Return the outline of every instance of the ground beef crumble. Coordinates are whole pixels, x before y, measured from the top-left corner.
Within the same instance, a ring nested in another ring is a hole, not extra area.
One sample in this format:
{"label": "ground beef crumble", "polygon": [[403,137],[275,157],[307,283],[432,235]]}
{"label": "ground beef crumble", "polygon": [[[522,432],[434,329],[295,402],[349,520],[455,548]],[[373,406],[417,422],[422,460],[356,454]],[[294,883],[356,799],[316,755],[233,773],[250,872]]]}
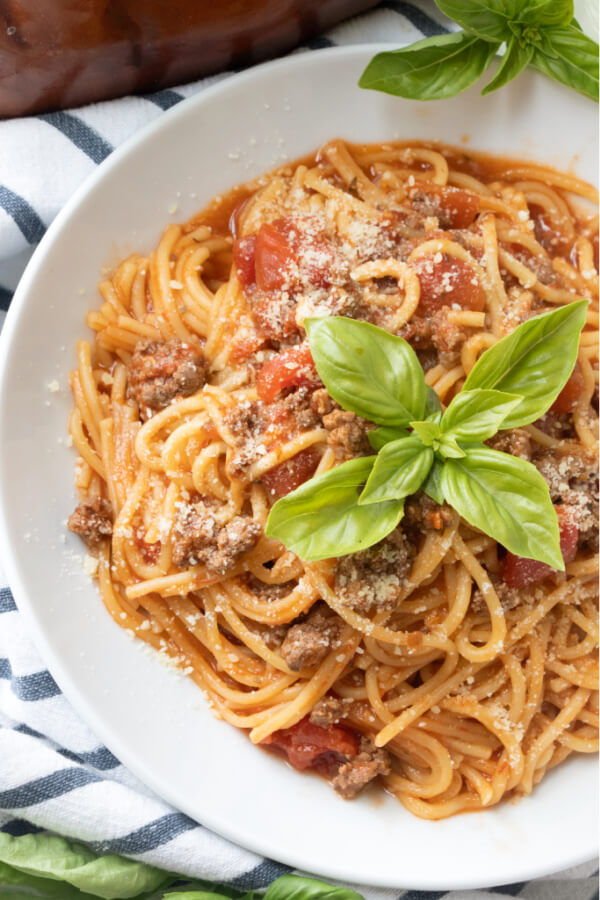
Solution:
{"label": "ground beef crumble", "polygon": [[531,443],[529,435],[524,429],[517,428],[500,432],[486,442],[487,445],[493,449],[510,454],[528,461],[531,459]]}
{"label": "ground beef crumble", "polygon": [[372,609],[380,610],[393,609],[401,587],[409,572],[416,551],[414,546],[403,532],[397,529],[379,543],[365,550],[339,558],[336,565],[335,576],[335,587],[338,597],[343,604],[361,614],[368,614]]}
{"label": "ground beef crumble", "polygon": [[414,348],[420,350],[435,349],[440,353],[449,354],[454,357],[472,330],[454,323],[449,316],[453,311],[451,306],[443,305],[430,316],[423,317],[416,315],[400,330],[400,336],[409,341]]}
{"label": "ground beef crumble", "polygon": [[111,536],[113,531],[112,516],[112,508],[109,501],[98,497],[92,497],[79,504],[68,519],[67,526],[72,532],[80,536],[91,549],[97,547],[103,538]]}
{"label": "ground beef crumble", "polygon": [[325,695],[317,702],[310,713],[309,719],[311,723],[323,727],[336,724],[348,714],[349,708],[353,702],[351,699],[342,699],[337,697]]}
{"label": "ground beef crumble", "polygon": [[137,344],[130,364],[129,387],[130,394],[138,404],[142,420],[150,418],[153,413],[165,408],[176,398],[191,396],[206,384],[207,369],[201,347],[195,343],[174,339],[167,341],[142,341]]}
{"label": "ground beef crumble", "polygon": [[339,641],[342,624],[337,616],[326,618],[321,611],[314,611],[305,622],[290,627],[281,647],[281,654],[289,668],[293,671],[298,671],[306,667],[311,667],[319,664],[331,650],[339,646]]}
{"label": "ground beef crumble", "polygon": [[175,565],[182,568],[203,563],[210,571],[223,576],[234,567],[240,557],[254,547],[260,538],[262,531],[260,525],[247,516],[236,516],[225,525],[220,526],[210,511],[201,503],[185,506],[178,514],[174,530],[172,559]]}
{"label": "ground beef crumble", "polygon": [[534,464],[548,485],[551,498],[553,502],[562,504],[571,508],[578,531],[579,545],[594,551],[598,549],[598,504],[599,498],[598,461],[595,451],[583,449],[577,452],[558,453],[552,450],[544,451],[533,459]]}
{"label": "ground beef crumble", "polygon": [[403,522],[404,531],[415,532],[415,539],[424,530],[433,530],[440,531],[447,527],[453,520],[452,508],[446,504],[439,505],[424,492],[420,491],[406,501]]}
{"label": "ground beef crumble", "polygon": [[361,737],[360,751],[356,757],[341,765],[332,783],[335,790],[345,799],[353,799],[372,781],[379,775],[388,775],[391,770],[391,758],[389,752],[384,749],[377,749],[370,738]]}
{"label": "ground beef crumble", "polygon": [[327,441],[334,451],[338,459],[346,459],[371,454],[372,450],[367,437],[368,427],[367,421],[354,413],[340,409],[335,409],[323,416],[323,424],[329,433]]}

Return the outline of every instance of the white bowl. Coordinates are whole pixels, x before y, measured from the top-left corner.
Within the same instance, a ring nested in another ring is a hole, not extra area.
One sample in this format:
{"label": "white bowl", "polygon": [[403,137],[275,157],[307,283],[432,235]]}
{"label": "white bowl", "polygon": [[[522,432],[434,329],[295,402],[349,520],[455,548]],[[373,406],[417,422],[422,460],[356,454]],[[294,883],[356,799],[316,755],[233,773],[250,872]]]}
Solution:
{"label": "white bowl", "polygon": [[[530,71],[488,98],[480,98],[477,87],[452,100],[424,104],[357,89],[358,76],[376,48],[360,46],[299,55],[256,68],[209,89],[165,114],[102,164],[57,218],[34,256],[15,295],[2,336],[0,426],[3,442],[0,463],[0,542],[10,583],[42,654],[61,688],[106,745],[158,794],[205,825],[252,850],[321,876],[373,885],[430,889],[473,888],[528,879],[592,858],[597,848],[596,761],[574,758],[550,773],[530,798],[437,823],[415,819],[390,797],[343,802],[321,779],[302,776],[277,759],[253,747],[242,733],[213,718],[198,687],[165,667],[115,625],[102,606],[96,587],[83,572],[80,540],[65,531],[65,521],[74,505],[73,453],[64,446],[69,408],[68,371],[75,365],[74,342],[85,333],[83,314],[98,301],[95,287],[101,271],[135,249],[149,252],[170,218],[183,221],[218,192],[305,153],[335,135],[359,142],[401,138],[432,138],[498,153],[533,157],[594,179],[597,159],[595,106],[589,101]],[[57,378],[60,392],[47,390]]]}

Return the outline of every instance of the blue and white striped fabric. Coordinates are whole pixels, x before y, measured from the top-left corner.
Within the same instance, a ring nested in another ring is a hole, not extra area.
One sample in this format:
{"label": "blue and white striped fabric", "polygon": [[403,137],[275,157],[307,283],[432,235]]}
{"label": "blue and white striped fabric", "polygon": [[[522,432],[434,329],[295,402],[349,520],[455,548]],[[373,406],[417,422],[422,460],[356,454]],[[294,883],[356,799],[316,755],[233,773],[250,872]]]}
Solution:
{"label": "blue and white striped fabric", "polygon": [[[264,887],[288,868],[234,846],[167,805],[137,780],[95,737],[69,705],[39,657],[0,570],[0,830],[14,835],[47,830],[88,843],[95,851],[120,853],[175,872],[250,889]],[[113,149],[162,112],[216,80],[212,78],[172,90],[90,106],[86,108],[0,123],[0,309],[6,310],[26,262],[52,219],[77,187]],[[447,31],[452,27],[429,0],[414,5],[403,0],[385,0],[373,11],[343,24],[301,48],[307,50],[335,45],[387,40],[404,42]],[[552,878],[501,887],[490,891],[421,892],[397,888],[387,891],[356,887],[370,900],[484,900],[509,896],[535,900],[592,900],[599,897],[596,860]]]}

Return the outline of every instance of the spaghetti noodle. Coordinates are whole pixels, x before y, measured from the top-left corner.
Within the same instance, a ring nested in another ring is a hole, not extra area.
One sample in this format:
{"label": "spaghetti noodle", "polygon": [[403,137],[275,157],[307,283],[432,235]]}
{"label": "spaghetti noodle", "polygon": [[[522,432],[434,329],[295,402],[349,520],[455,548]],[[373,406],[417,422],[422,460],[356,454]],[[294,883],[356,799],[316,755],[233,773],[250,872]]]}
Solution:
{"label": "spaghetti noodle", "polygon": [[[297,768],[313,768],[329,776],[342,796],[352,797],[375,778],[417,816],[434,819],[494,805],[507,795],[527,794],[546,772],[572,753],[591,753],[598,748],[597,642],[597,489],[595,400],[598,380],[598,219],[580,204],[596,202],[595,190],[577,178],[535,164],[464,153],[449,147],[417,143],[351,147],[336,139],[311,158],[236,189],[183,226],[169,225],[151,256],[130,255],[100,287],[102,306],[86,316],[95,342],[79,342],[70,430],[78,454],[76,485],[82,499],[69,524],[90,546],[104,603],[116,622],[172,660],[203,689],[216,716],[248,732],[251,741],[284,752]],[[559,516],[566,575],[513,555],[420,493],[411,500],[397,532],[367,551],[319,563],[306,563],[262,533],[273,500],[342,461],[367,453],[369,423],[337,407],[319,382],[301,324],[307,316],[341,314],[371,322],[409,339],[442,403],[451,400],[482,352],[530,316],[583,297],[590,301],[576,369],[552,409],[534,425],[498,434],[493,446],[531,460],[546,479]]]}

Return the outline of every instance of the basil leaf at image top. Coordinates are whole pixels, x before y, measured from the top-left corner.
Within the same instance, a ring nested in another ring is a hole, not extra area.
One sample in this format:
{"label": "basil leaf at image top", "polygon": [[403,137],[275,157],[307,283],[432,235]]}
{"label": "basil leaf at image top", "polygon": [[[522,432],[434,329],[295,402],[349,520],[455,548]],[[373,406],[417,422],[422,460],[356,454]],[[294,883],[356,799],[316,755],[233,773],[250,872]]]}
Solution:
{"label": "basil leaf at image top", "polygon": [[465,521],[493,538],[514,554],[544,562],[556,569],[565,570],[560,546],[557,516],[551,501],[547,484],[533,465],[519,458],[481,446],[466,447],[465,459],[446,461],[440,473],[441,488],[445,500],[456,509]]}
{"label": "basil leaf at image top", "polygon": [[409,435],[408,430],[399,428],[385,427],[381,427],[367,431],[367,437],[372,448],[376,451],[381,450],[384,446],[392,441],[396,441]]}
{"label": "basil leaf at image top", "polygon": [[535,49],[532,44],[522,44],[518,38],[514,37],[508,42],[506,51],[494,76],[482,91],[482,95],[488,94],[502,87],[518,75],[531,61],[533,57]]}
{"label": "basil leaf at image top", "polygon": [[544,25],[559,25],[569,23],[573,16],[573,0],[518,0],[434,0],[441,11],[467,31],[489,41],[501,43],[508,38],[509,23],[525,26]]}
{"label": "basil leaf at image top", "polygon": [[418,436],[414,435],[385,445],[378,455],[365,487],[358,501],[361,506],[388,500],[399,500],[417,491],[428,474],[433,462],[434,454],[432,449],[424,446]]}
{"label": "basil leaf at image top", "polygon": [[395,501],[358,506],[358,497],[371,472],[376,457],[354,459],[310,480],[275,503],[270,512],[265,531],[267,537],[278,539],[304,560],[311,561],[342,556],[368,547],[382,539],[398,525],[403,513],[402,501]]}
{"label": "basil leaf at image top", "polygon": [[359,81],[359,87],[379,90],[399,96],[422,100],[442,99],[456,95],[474,83],[489,66],[496,51],[506,43],[506,52],[495,75],[481,93],[487,94],[503,86],[517,76],[530,64],[546,75],[598,101],[598,45],[590,38],[585,36],[573,15],[573,0],[436,0],[436,4],[443,13],[463,27],[463,31],[427,38],[399,50],[380,53],[371,60]]}
{"label": "basil leaf at image top", "polygon": [[304,326],[307,331],[311,353],[318,373],[330,394],[342,407],[380,425],[402,426],[423,416],[426,402],[426,388],[423,371],[414,350],[406,341],[370,324],[343,317],[305,319]]}
{"label": "basil leaf at image top", "polygon": [[532,65],[544,74],[577,91],[597,101],[599,97],[599,45],[581,32],[578,28],[571,24],[545,29],[545,35],[550,42],[553,54],[542,53],[537,47],[532,58]]}
{"label": "basil leaf at image top", "polygon": [[360,88],[377,90],[411,99],[436,100],[447,98],[462,92],[475,83],[488,66],[499,45],[463,32],[427,38],[400,50],[379,52],[368,64],[359,81]]}
{"label": "basil leaf at image top", "polygon": [[289,874],[282,876],[270,885],[264,896],[264,900],[364,900],[363,896],[350,888],[327,884],[316,879]]}
{"label": "basil leaf at image top", "polygon": [[440,423],[441,432],[452,436],[456,441],[482,442],[494,436],[500,429],[507,416],[521,401],[522,397],[493,390],[474,389],[469,391],[462,390],[455,396],[444,413]]}
{"label": "basil leaf at image top", "polygon": [[516,2],[508,3],[504,0],[435,0],[437,6],[444,14],[457,23],[466,31],[482,39],[499,45],[507,38],[508,30],[508,18],[511,13],[516,14],[518,5]]}
{"label": "basil leaf at image top", "polygon": [[495,390],[522,396],[522,400],[506,417],[502,425],[503,430],[531,423],[539,418],[550,408],[565,385],[574,367],[578,351],[580,334],[586,319],[587,301],[582,300],[564,306],[526,321],[483,353],[467,377],[462,390],[468,391],[478,388]]}

